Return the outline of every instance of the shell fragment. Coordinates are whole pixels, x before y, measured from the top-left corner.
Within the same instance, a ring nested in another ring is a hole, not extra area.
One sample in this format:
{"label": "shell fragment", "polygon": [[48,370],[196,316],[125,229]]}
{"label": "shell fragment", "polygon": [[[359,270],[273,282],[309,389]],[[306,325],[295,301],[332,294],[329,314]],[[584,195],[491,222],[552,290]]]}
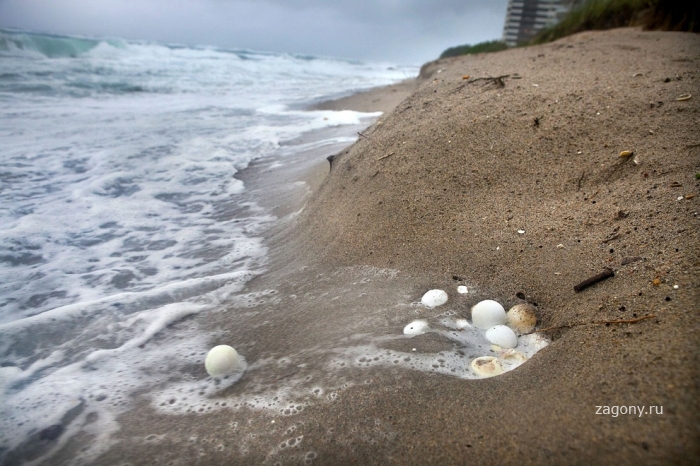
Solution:
{"label": "shell fragment", "polygon": [[486,356],[476,358],[472,361],[471,366],[472,370],[478,375],[484,377],[490,377],[502,374],[504,372],[501,364],[496,357]]}

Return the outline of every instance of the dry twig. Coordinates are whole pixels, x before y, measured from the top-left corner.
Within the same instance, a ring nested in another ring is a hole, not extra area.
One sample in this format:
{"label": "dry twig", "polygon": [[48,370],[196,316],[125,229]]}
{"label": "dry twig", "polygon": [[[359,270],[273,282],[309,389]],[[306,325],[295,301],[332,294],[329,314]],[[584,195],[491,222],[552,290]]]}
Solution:
{"label": "dry twig", "polygon": [[614,272],[610,268],[606,268],[603,272],[599,274],[589,278],[574,286],[575,292],[580,292],[585,289],[601,281],[614,276]]}

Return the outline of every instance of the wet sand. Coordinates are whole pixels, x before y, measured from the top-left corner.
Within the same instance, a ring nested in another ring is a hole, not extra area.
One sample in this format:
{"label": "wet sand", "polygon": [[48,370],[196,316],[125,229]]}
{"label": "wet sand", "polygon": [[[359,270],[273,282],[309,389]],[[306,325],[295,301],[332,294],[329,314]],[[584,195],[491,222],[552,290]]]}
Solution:
{"label": "wet sand", "polygon": [[[269,272],[255,279],[224,310],[200,325],[232,342],[250,365],[241,381],[218,395],[215,406],[196,413],[166,416],[152,408],[146,393],[141,407],[121,417],[118,441],[98,464],[684,464],[700,462],[699,350],[700,273],[699,192],[700,154],[700,35],[623,29],[579,34],[547,45],[434,62],[423,67],[417,90],[375,122],[351,148],[327,147],[298,155],[300,170],[286,174],[282,190],[271,161],[257,164],[243,174],[245,181],[281,219],[268,235]],[[469,307],[484,298],[497,299],[507,308],[524,300],[538,303],[539,328],[559,327],[546,332],[553,342],[518,369],[490,379],[470,380],[394,367],[367,367],[345,362],[349,349],[363,344],[401,352],[435,353],[454,350],[454,342],[433,336],[401,337],[402,327],[415,318],[435,319],[448,309],[469,319]],[[642,406],[662,406],[663,414],[599,415],[599,406]],[[444,288],[451,297],[447,305],[430,310],[414,304],[430,288]],[[573,286],[609,266],[616,275],[577,294]],[[347,98],[335,108],[362,109]],[[470,294],[458,296],[456,285],[467,284]],[[648,317],[635,323],[600,323]],[[332,171],[325,157],[336,154]],[[619,157],[622,150],[635,151],[631,157]],[[192,370],[205,378],[203,367]]]}

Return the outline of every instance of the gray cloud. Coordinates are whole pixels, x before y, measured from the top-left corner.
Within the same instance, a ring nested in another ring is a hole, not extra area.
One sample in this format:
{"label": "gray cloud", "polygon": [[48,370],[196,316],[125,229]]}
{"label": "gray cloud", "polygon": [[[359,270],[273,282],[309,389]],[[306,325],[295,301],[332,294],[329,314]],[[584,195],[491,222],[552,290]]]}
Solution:
{"label": "gray cloud", "polygon": [[117,37],[273,51],[419,64],[435,58],[447,47],[501,38],[507,0],[358,0],[352,1],[320,0],[0,0],[0,26],[59,33]]}

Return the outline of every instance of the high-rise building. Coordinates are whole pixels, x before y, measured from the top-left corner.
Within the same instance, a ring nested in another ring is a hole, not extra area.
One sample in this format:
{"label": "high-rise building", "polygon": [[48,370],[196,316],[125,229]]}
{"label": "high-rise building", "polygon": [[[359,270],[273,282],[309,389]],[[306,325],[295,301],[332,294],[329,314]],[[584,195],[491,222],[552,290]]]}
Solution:
{"label": "high-rise building", "polygon": [[582,2],[579,0],[509,0],[503,34],[503,41],[509,46],[514,46],[527,41],[533,38],[535,34],[545,27],[556,23],[567,13],[573,8]]}

